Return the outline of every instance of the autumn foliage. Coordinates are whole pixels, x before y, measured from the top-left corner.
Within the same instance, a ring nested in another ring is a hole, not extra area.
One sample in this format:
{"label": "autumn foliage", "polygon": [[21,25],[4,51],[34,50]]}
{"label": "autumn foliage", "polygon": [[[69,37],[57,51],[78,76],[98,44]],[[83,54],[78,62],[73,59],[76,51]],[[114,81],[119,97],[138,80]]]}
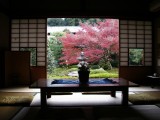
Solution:
{"label": "autumn foliage", "polygon": [[71,64],[77,64],[78,62],[77,58],[80,54],[81,50],[86,54],[84,55],[88,58],[88,62],[92,63],[96,63],[101,60],[107,62],[111,61],[111,54],[118,54],[119,50],[119,23],[117,19],[105,19],[105,20],[93,25],[85,23],[81,23],[80,26],[81,28],[82,26],[82,30],[80,30],[75,34],[69,33],[71,34],[66,34],[66,36],[62,37],[61,40],[63,47],[62,52],[63,50],[63,56],[59,59],[62,61],[61,64],[66,64],[70,65]]}

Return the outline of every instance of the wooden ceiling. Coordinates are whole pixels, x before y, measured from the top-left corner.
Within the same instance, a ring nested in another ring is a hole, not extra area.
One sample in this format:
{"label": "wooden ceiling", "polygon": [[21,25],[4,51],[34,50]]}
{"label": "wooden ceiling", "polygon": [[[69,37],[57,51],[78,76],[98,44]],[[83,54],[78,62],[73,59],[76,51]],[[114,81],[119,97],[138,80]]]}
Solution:
{"label": "wooden ceiling", "polygon": [[51,16],[49,17],[56,16],[79,16],[83,17],[94,16],[113,16],[117,17],[121,16],[125,17],[129,16],[130,17],[134,16],[141,17],[149,16],[154,13],[155,13],[160,10],[160,5],[158,5],[158,4],[160,0],[45,0],[41,1],[35,0],[0,0],[0,12],[2,12],[12,17],[23,16],[23,17],[28,16]]}

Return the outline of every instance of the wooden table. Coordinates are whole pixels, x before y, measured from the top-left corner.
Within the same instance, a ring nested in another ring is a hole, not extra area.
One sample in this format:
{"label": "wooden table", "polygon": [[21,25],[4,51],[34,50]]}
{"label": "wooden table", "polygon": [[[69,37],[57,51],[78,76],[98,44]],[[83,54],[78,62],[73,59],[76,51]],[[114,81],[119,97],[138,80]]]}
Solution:
{"label": "wooden table", "polygon": [[54,92],[85,92],[102,91],[112,91],[112,92],[111,96],[115,97],[115,92],[118,91],[122,91],[122,105],[128,105],[128,93],[129,87],[134,87],[138,86],[138,85],[125,79],[121,78],[109,78],[112,79],[112,80],[117,82],[116,84],[115,82],[112,84],[51,84],[52,80],[48,80],[42,79],[37,81],[30,86],[30,88],[40,88],[41,100],[41,106],[42,108],[46,108],[47,106],[47,98],[50,97],[51,94],[49,93]]}

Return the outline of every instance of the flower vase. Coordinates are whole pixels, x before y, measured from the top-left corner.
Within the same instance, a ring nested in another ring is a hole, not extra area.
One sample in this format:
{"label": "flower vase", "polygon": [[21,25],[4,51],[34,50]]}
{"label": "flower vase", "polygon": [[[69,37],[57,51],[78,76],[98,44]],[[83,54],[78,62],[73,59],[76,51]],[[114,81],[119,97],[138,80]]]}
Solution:
{"label": "flower vase", "polygon": [[79,82],[82,84],[87,84],[89,80],[89,77],[90,71],[78,71],[79,78]]}

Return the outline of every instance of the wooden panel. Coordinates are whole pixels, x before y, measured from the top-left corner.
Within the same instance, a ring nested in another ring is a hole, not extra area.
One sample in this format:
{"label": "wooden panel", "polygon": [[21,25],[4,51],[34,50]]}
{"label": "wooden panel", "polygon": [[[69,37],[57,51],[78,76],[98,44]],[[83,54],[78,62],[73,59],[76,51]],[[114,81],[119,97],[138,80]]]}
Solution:
{"label": "wooden panel", "polygon": [[[32,48],[34,47],[38,49],[36,55],[40,53],[38,52],[43,52],[45,55],[46,51],[46,23],[46,19],[12,19],[11,22],[11,48],[12,52],[13,50],[17,51],[22,49],[19,48]],[[46,63],[46,57],[44,57],[45,60],[42,60],[44,61],[42,64],[42,61],[38,61],[40,59],[42,59],[37,56],[35,57],[39,59],[37,59],[35,60],[37,64],[35,65],[40,66],[45,66],[45,61]]]}
{"label": "wooden panel", "polygon": [[144,85],[142,84],[147,84],[147,77],[148,75],[152,75],[154,73],[153,71],[153,67],[149,66],[148,67],[144,66],[139,67],[137,66],[130,67],[126,66],[121,67],[123,66],[119,67],[119,77],[121,77],[136,83],[140,84]]}
{"label": "wooden panel", "polygon": [[5,84],[6,88],[7,86],[28,85],[29,85],[30,81],[30,52],[22,52],[16,51],[18,52],[14,51],[10,52],[12,51],[8,51],[6,52],[5,53]]}
{"label": "wooden panel", "polygon": [[[152,57],[152,22],[150,21],[144,21],[126,20],[120,20],[120,66],[128,66],[128,64],[124,62],[130,62],[128,61],[123,62],[125,61],[123,60],[128,58],[128,56],[126,55],[121,55],[125,53],[128,54],[130,53],[124,49],[136,48],[140,48],[144,49],[145,52],[144,53],[145,58],[149,57],[148,56]],[[152,61],[145,61],[147,59],[144,59],[144,63],[145,62],[144,66],[152,66]]]}
{"label": "wooden panel", "polygon": [[30,67],[31,77],[31,83],[32,83],[40,79],[41,79],[45,78],[46,80],[46,67],[42,66],[32,66]]}

